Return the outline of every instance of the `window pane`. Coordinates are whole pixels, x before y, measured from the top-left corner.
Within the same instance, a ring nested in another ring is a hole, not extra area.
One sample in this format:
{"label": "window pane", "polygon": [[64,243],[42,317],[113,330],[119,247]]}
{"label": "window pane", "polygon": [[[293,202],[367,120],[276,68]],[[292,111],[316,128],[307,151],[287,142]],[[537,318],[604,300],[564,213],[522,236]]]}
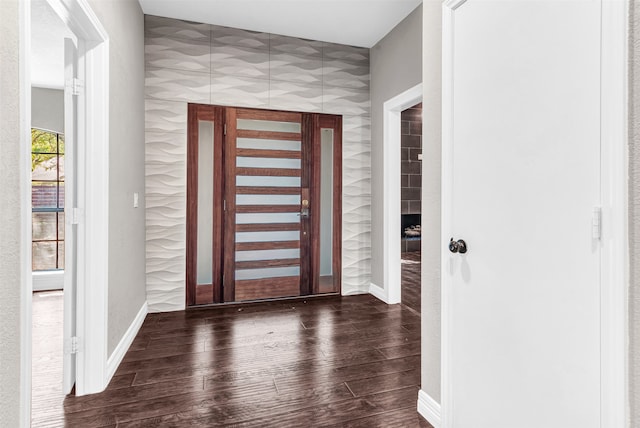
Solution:
{"label": "window pane", "polygon": [[266,232],[236,232],[236,243],[249,242],[268,242],[289,241],[300,240],[300,231],[268,231]]}
{"label": "window pane", "polygon": [[55,154],[42,154],[32,153],[32,180],[39,181],[58,181],[57,159],[59,157]]}
{"label": "window pane", "polygon": [[65,187],[63,182],[60,182],[58,186],[58,207],[60,208],[64,208],[65,198]]}
{"label": "window pane", "polygon": [[264,176],[236,176],[236,186],[255,186],[260,187],[264,186],[283,187],[299,187],[301,184],[301,178],[299,177]]}
{"label": "window pane", "polygon": [[58,161],[59,177],[59,181],[64,181],[64,170],[65,172],[64,163],[64,156],[60,155]]}
{"label": "window pane", "polygon": [[33,208],[57,208],[58,188],[57,183],[43,182],[32,182],[32,204]]}
{"label": "window pane", "polygon": [[236,197],[236,204],[239,205],[300,205],[300,195],[266,195],[238,194]]}
{"label": "window pane", "polygon": [[236,270],[235,275],[235,280],[245,280],[258,279],[278,277],[295,276],[300,275],[300,266],[294,267],[282,267],[270,268],[256,269]]}
{"label": "window pane", "polygon": [[212,217],[214,208],[213,198],[214,188],[214,173],[213,169],[214,149],[214,123],[209,121],[198,121],[198,174],[197,201],[198,205],[197,210],[197,284],[213,284],[213,221]]}
{"label": "window pane", "polygon": [[58,269],[64,269],[65,263],[65,258],[64,260],[65,254],[65,242],[63,241],[58,241]]}
{"label": "window pane", "polygon": [[50,240],[56,240],[56,213],[32,213],[32,237],[33,241]]}
{"label": "window pane", "polygon": [[263,250],[241,251],[236,251],[235,256],[236,261],[245,261],[268,260],[283,259],[300,258],[300,249],[281,249],[279,250]]}
{"label": "window pane", "polygon": [[239,224],[266,223],[300,223],[300,212],[296,213],[240,213],[236,214],[236,223]]}
{"label": "window pane", "polygon": [[237,167],[258,168],[273,168],[296,169],[301,169],[301,159],[270,158],[250,157],[237,157],[236,163]]}
{"label": "window pane", "polygon": [[56,242],[34,242],[32,245],[32,270],[36,271],[41,270],[47,270],[56,269]]}
{"label": "window pane", "polygon": [[237,129],[246,130],[277,131],[275,132],[290,132],[297,133],[301,132],[301,124],[297,122],[280,122],[267,120],[241,119],[237,119]]}
{"label": "window pane", "polygon": [[58,142],[56,134],[51,132],[37,129],[32,129],[32,153],[57,153],[57,146]]}
{"label": "window pane", "polygon": [[60,240],[64,240],[65,226],[65,216],[64,212],[60,212],[59,214],[58,212],[58,239]]}
{"label": "window pane", "polygon": [[64,235],[65,229],[63,212],[56,212],[64,207],[64,137],[56,133],[38,129],[32,129],[32,205],[35,211],[32,215],[32,232],[33,236],[32,251],[32,270],[50,270],[64,267]]}
{"label": "window pane", "polygon": [[321,157],[320,166],[321,176],[320,185],[321,189],[320,202],[320,274],[323,277],[333,275],[332,269],[333,259],[333,169],[333,129],[322,129],[321,134]]}
{"label": "window pane", "polygon": [[240,137],[236,139],[237,148],[266,150],[282,150],[301,151],[301,141],[280,140],[264,139],[242,138]]}

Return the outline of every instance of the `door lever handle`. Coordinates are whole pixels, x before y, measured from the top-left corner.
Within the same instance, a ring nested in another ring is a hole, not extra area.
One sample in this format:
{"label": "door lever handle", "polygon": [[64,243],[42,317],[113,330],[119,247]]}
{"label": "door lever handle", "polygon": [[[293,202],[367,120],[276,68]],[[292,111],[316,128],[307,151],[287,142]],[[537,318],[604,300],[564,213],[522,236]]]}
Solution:
{"label": "door lever handle", "polygon": [[454,253],[458,253],[462,254],[466,253],[468,249],[465,241],[461,239],[456,241],[454,241],[452,237],[449,243],[449,248],[450,252]]}

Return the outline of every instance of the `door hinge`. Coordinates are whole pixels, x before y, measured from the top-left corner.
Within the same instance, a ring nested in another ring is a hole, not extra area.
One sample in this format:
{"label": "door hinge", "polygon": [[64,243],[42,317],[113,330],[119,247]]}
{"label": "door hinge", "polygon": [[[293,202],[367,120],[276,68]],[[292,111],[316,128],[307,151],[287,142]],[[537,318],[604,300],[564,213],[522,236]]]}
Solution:
{"label": "door hinge", "polygon": [[75,96],[82,94],[84,89],[84,81],[80,79],[76,78],[74,78],[67,82],[67,89],[71,90],[72,95],[77,95]]}
{"label": "door hinge", "polygon": [[226,200],[223,200],[223,211],[226,211]]}
{"label": "door hinge", "polygon": [[223,131],[224,135],[227,135],[227,126],[225,122]]}
{"label": "door hinge", "polygon": [[72,225],[79,225],[82,220],[83,213],[81,209],[79,208],[72,208],[71,210],[70,223]]}
{"label": "door hinge", "polygon": [[592,238],[599,240],[601,239],[602,229],[602,209],[599,207],[594,207],[593,211],[592,220]]}
{"label": "door hinge", "polygon": [[79,338],[75,336],[74,336],[69,339],[65,341],[64,348],[64,353],[67,354],[76,354],[82,351],[81,346],[81,342]]}

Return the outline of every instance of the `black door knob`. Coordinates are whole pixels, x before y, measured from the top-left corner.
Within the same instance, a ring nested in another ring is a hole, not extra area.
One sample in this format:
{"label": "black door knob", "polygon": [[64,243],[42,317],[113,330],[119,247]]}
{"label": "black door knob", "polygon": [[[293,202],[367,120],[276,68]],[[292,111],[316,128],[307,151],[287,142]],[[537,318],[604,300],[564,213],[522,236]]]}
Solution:
{"label": "black door knob", "polygon": [[465,241],[461,239],[456,241],[454,241],[452,237],[449,244],[449,248],[450,252],[463,254],[467,252],[467,246]]}

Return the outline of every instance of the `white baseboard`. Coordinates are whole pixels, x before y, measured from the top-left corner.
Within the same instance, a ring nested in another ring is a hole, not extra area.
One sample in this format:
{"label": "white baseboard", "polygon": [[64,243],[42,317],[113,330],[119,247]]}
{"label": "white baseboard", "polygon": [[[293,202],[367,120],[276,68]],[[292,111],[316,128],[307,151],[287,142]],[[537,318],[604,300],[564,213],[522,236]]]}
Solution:
{"label": "white baseboard", "polygon": [[341,293],[342,296],[355,296],[359,295],[368,294],[369,293],[368,289],[363,291],[364,290],[355,289],[357,290],[353,290]]}
{"label": "white baseboard", "polygon": [[32,273],[32,289],[34,292],[38,291],[42,291],[63,290],[64,286],[64,271],[38,271]]}
{"label": "white baseboard", "polygon": [[107,386],[115,373],[130,346],[135,338],[145,319],[148,312],[147,302],[145,301],[138,313],[107,361],[107,377],[104,385]]}
{"label": "white baseboard", "polygon": [[440,404],[435,401],[435,400],[422,390],[420,390],[418,394],[417,409],[419,414],[423,417],[435,428],[441,428],[441,409]]}
{"label": "white baseboard", "polygon": [[369,293],[371,294],[380,300],[386,303],[388,303],[388,296],[386,290],[381,287],[380,287],[373,283],[371,283],[369,289]]}

